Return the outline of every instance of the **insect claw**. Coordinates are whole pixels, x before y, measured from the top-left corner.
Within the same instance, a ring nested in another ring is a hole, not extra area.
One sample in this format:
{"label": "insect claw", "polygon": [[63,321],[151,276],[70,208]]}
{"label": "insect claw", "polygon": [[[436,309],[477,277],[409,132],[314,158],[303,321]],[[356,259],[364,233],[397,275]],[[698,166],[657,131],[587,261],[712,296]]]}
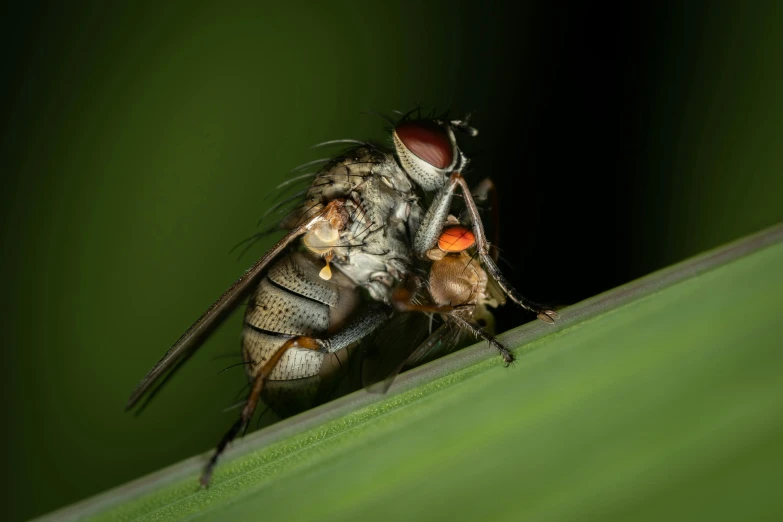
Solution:
{"label": "insect claw", "polygon": [[508,367],[513,363],[515,362],[515,358],[513,354],[507,350],[505,349],[501,353],[501,355],[504,361],[504,367]]}

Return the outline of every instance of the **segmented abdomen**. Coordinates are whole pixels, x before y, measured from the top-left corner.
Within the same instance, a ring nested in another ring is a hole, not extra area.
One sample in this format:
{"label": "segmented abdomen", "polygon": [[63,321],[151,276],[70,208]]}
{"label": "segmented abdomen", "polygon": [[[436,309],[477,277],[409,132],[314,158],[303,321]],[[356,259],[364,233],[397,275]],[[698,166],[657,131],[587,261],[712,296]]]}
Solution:
{"label": "segmented abdomen", "polygon": [[[354,284],[338,273],[328,282],[317,275],[323,263],[317,256],[296,252],[286,255],[274,264],[251,296],[245,315],[245,325],[242,338],[243,354],[249,376],[253,378],[266,360],[291,337],[306,336],[321,338],[340,325],[346,316],[353,312],[358,298]],[[324,354],[306,349],[293,348],[288,350],[269,376],[269,381],[307,378],[318,375],[324,370]]]}

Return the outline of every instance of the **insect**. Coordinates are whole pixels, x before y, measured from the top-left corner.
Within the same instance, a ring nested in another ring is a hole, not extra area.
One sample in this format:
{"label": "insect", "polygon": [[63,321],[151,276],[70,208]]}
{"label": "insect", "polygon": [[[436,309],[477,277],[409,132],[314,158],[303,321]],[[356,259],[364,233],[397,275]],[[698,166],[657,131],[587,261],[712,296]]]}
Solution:
{"label": "insect", "polygon": [[436,246],[427,253],[427,258],[432,261],[426,276],[426,281],[422,286],[426,287],[428,304],[414,304],[409,296],[405,296],[406,289],[399,289],[395,306],[399,311],[434,313],[441,314],[445,322],[417,347],[406,361],[406,365],[414,366],[432,358],[433,354],[454,349],[467,333],[487,341],[489,345],[497,349],[505,362],[509,365],[514,359],[513,354],[490,334],[493,318],[487,307],[496,308],[505,303],[505,297],[494,281],[490,279],[470,251],[475,244],[475,237],[472,231],[463,225],[453,216],[449,216],[446,226],[441,233]]}
{"label": "insect", "polygon": [[[439,240],[456,190],[460,188],[471,223],[476,260],[509,298],[547,322],[553,322],[557,313],[523,299],[506,281],[492,259],[475,202],[461,173],[469,161],[456,145],[455,130],[475,135],[477,131],[461,120],[403,118],[392,128],[393,153],[363,142],[325,164],[314,177],[299,206],[280,223],[289,232],[234,283],[163,356],[132,393],[125,410],[132,408],[146,395],[148,401],[183,363],[201,346],[206,338],[243,299],[247,299],[241,347],[251,388],[239,417],[219,442],[199,481],[206,488],[218,459],[230,442],[246,429],[262,397],[272,403],[287,396],[311,397],[337,375],[336,353],[344,353],[385,324],[395,312],[396,292],[410,277],[415,263],[430,263],[427,254]],[[422,192],[435,194],[426,212],[422,206]]]}

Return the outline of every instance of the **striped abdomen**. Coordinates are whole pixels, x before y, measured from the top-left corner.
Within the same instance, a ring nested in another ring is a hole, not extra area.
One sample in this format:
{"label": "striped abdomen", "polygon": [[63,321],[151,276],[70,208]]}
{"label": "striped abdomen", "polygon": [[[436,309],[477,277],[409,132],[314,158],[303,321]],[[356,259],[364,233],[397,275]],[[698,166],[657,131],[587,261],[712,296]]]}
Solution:
{"label": "striped abdomen", "polygon": [[[335,269],[331,280],[325,280],[318,276],[324,262],[318,256],[300,252],[291,252],[275,263],[250,297],[242,338],[243,357],[247,364],[248,376],[253,379],[260,368],[290,337],[301,336],[322,338],[342,325],[347,317],[354,313],[359,301],[356,285]],[[289,414],[312,405],[315,396],[335,375],[340,366],[333,354],[325,354],[306,349],[292,348],[285,353],[266,381],[264,401],[281,414]]]}

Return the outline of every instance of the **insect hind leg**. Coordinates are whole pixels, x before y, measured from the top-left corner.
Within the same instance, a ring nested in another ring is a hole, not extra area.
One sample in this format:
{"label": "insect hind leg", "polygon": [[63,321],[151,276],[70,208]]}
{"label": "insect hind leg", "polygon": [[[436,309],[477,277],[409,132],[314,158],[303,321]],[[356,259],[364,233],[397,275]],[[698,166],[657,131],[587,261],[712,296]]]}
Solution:
{"label": "insect hind leg", "polygon": [[360,313],[356,314],[346,325],[334,332],[322,338],[316,338],[308,336],[299,336],[290,338],[272,354],[270,358],[264,363],[254,377],[252,386],[246,403],[239,418],[220,440],[212,456],[208,462],[200,479],[201,487],[208,487],[213,472],[219,458],[224,452],[228,445],[247,427],[257,408],[265,382],[287,351],[292,348],[302,348],[327,353],[333,353],[348,347],[371,333],[382,324],[388,320],[388,313],[382,306],[368,306]]}
{"label": "insect hind leg", "polygon": [[266,380],[285,353],[292,348],[304,348],[323,352],[324,347],[323,343],[317,339],[305,336],[298,336],[287,340],[263,365],[256,375],[246,403],[239,418],[220,440],[200,479],[201,487],[208,487],[213,472],[219,458],[225,450],[229,443],[233,441],[242,431],[246,429],[256,410],[264,384]]}

